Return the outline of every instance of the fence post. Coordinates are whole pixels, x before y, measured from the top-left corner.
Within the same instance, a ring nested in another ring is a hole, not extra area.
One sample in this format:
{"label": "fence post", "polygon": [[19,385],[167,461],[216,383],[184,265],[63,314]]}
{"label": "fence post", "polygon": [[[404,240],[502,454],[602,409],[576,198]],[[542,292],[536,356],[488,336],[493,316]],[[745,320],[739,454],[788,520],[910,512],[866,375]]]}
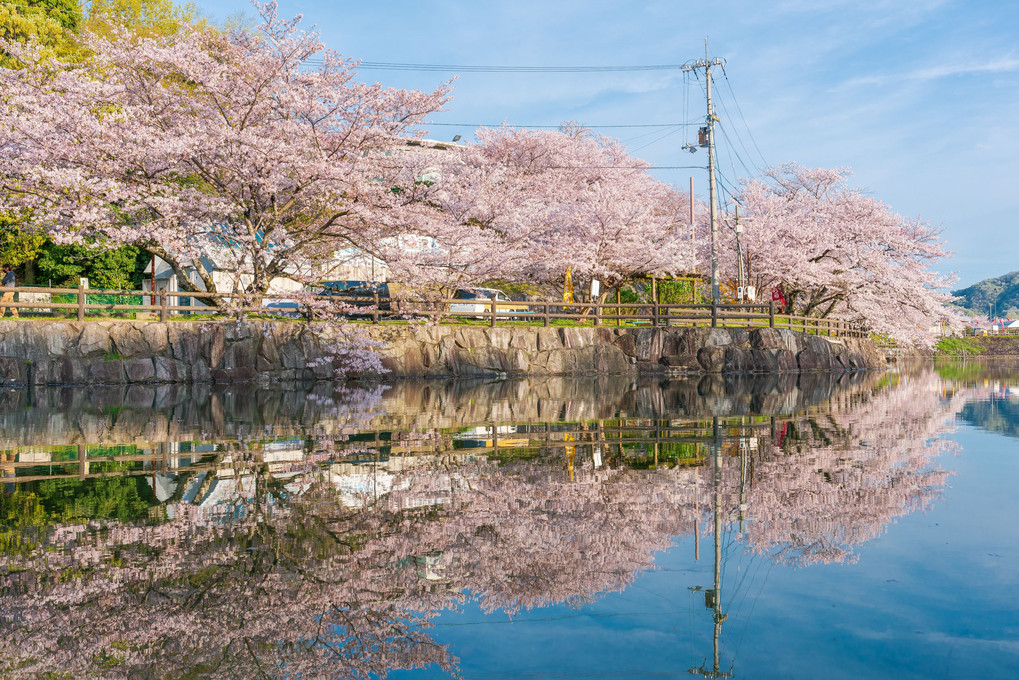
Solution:
{"label": "fence post", "polygon": [[621,298],[621,294],[619,288],[617,288],[616,293],[616,304],[615,315],[617,316],[616,321],[616,325],[618,328],[621,324],[621,319],[619,318],[622,314],[620,308]]}
{"label": "fence post", "polygon": [[718,318],[718,307],[717,303],[713,299],[711,306],[711,327],[716,329]]}
{"label": "fence post", "polygon": [[658,328],[659,322],[659,304],[656,298],[653,303],[653,308],[652,312],[653,316],[653,326]]}
{"label": "fence post", "polygon": [[775,326],[775,301],[771,300],[769,304],[769,327],[773,329]]}
{"label": "fence post", "polygon": [[160,303],[160,311],[159,318],[161,322],[166,322],[168,319],[168,296],[166,290],[159,291]]}
{"label": "fence post", "polygon": [[379,298],[378,289],[376,288],[373,293],[374,303],[374,307],[372,315],[373,320],[373,324],[379,324]]}
{"label": "fence post", "polygon": [[600,325],[601,311],[601,305],[597,302],[595,302],[594,313],[595,311],[594,324],[596,327]]}
{"label": "fence post", "polygon": [[85,446],[82,444],[77,444],[77,452],[78,474],[79,479],[83,479],[90,474],[89,463],[87,457],[87,452]]}
{"label": "fence post", "polygon": [[494,293],[490,301],[491,305],[490,310],[491,318],[490,323],[491,327],[496,327],[497,323],[497,305]]}
{"label": "fence post", "polygon": [[77,296],[77,320],[80,322],[84,321],[85,317],[85,290],[83,286],[79,284]]}
{"label": "fence post", "polygon": [[544,302],[543,305],[543,321],[544,327],[550,327],[550,306],[548,302]]}

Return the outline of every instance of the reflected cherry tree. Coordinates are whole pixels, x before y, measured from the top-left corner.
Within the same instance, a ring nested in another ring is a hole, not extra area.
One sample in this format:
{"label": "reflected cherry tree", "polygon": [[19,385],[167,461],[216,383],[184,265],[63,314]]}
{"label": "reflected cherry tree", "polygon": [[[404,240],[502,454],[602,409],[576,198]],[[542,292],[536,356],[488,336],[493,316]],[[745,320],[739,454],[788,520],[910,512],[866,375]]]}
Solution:
{"label": "reflected cherry tree", "polygon": [[719,392],[712,403],[729,403],[717,429],[694,395],[712,390],[643,385],[577,394],[576,385],[546,389],[529,407],[515,406],[520,391],[501,383],[497,399],[478,385],[430,391],[418,386],[319,396],[293,412],[305,421],[300,428],[277,422],[290,439],[271,441],[255,426],[229,428],[228,413],[208,425],[234,434],[199,465],[158,473],[173,478],[172,491],[138,518],[62,521],[12,483],[3,496],[3,530],[0,540],[0,674],[17,679],[64,673],[74,677],[384,677],[393,670],[435,666],[455,674],[458,659],[428,629],[436,614],[474,602],[484,611],[508,613],[560,604],[579,606],[627,587],[678,539],[710,526],[712,507],[722,508],[725,523],[740,523],[745,545],[785,563],[845,561],[898,517],[929,507],[946,481],[935,460],[964,397],[943,394],[937,375],[924,371],[893,384],[877,377],[826,390],[827,404],[811,398],[793,411],[731,413],[736,399]]}
{"label": "reflected cherry tree", "polygon": [[945,486],[949,475],[937,463],[938,456],[954,451],[956,446],[944,437],[967,401],[964,394],[944,396],[940,379],[935,372],[925,369],[895,386],[886,385],[867,394],[833,399],[830,409],[790,419],[779,427],[776,436],[762,440],[754,452],[746,452],[744,443],[737,439],[730,448],[723,447],[722,485],[731,517],[740,517],[740,507],[751,520],[742,523],[743,542],[750,548],[788,564],[805,564],[856,561],[860,545],[882,534],[896,518],[929,508]]}

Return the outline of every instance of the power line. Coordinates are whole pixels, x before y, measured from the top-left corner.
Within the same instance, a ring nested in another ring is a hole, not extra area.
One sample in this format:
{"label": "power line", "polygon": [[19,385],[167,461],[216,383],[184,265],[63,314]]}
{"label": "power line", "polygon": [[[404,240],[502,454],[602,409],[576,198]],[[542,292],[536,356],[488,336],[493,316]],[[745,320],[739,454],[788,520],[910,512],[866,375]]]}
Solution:
{"label": "power line", "polygon": [[[760,173],[760,169],[757,165],[735,127],[732,130],[734,136],[739,145],[750,160],[750,164],[755,167],[753,172],[748,165],[740,155],[728,133],[725,126],[720,124],[723,135],[734,153],[748,174]],[[732,118],[728,111],[723,98],[719,100],[726,118],[731,120]]]}
{"label": "power line", "polygon": [[[732,162],[732,155],[734,155],[748,175],[760,174],[760,169],[754,164],[752,158],[750,163],[754,165],[755,170],[751,170],[738,151],[729,136],[726,130],[726,126],[718,125],[727,143],[727,152],[730,157],[730,164],[733,168],[734,175],[736,174],[734,166]],[[737,137],[741,144],[741,140]]]}
{"label": "power line", "polygon": [[696,169],[705,170],[705,166],[663,166],[653,165],[649,166],[601,165],[585,165],[583,166],[542,166],[542,169],[560,169],[564,170],[581,169],[618,169],[641,170],[665,170],[688,169]]}
{"label": "power line", "polygon": [[[506,123],[492,124],[435,122],[426,121],[416,125],[424,126],[469,127],[480,127],[495,128],[502,127],[557,129],[563,126],[563,123],[557,124],[510,124]],[[698,122],[683,123],[641,124],[607,124],[595,125],[579,124],[579,127],[591,129],[654,128],[689,127],[700,125]]]}
{"label": "power line", "polygon": [[732,88],[726,72],[724,66],[723,66],[722,70],[725,81],[744,126],[747,130],[749,136],[754,147],[766,168],[771,166],[764,157],[757,144],[753,134],[743,114],[740,106]]}
{"label": "power line", "polygon": [[[582,165],[580,166],[542,166],[541,170],[575,170],[598,169],[611,169],[634,170],[668,170],[691,169],[705,170],[706,166],[697,166],[693,165],[681,166],[639,165],[625,166],[627,165]],[[396,168],[408,169],[405,166],[390,166]]]}
{"label": "power line", "polygon": [[633,152],[639,151],[647,147],[657,143],[681,130],[680,126],[668,131],[652,140],[630,150]]}
{"label": "power line", "polygon": [[[357,69],[370,70],[452,72],[517,73],[594,73],[650,71],[674,71],[683,69],[682,64],[670,64],[599,66],[551,66],[485,65],[441,64],[430,64],[363,61],[356,65]],[[307,62],[322,62],[321,58],[310,58]]]}
{"label": "power line", "polygon": [[661,131],[661,129],[652,129],[649,131],[641,132],[641,133],[619,139],[624,145],[628,145],[639,140],[645,139],[654,135],[658,135]]}

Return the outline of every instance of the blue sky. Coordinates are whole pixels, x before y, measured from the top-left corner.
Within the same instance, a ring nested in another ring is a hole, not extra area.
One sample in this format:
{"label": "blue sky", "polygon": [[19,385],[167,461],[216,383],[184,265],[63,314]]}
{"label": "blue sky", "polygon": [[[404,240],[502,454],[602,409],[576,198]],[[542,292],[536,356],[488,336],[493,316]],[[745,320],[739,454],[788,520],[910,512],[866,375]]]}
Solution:
{"label": "blue sky", "polygon": [[[716,78],[717,110],[727,135],[719,135],[720,171],[728,185],[768,164],[792,161],[815,167],[850,167],[855,173],[854,184],[906,216],[920,216],[940,226],[955,256],[939,269],[959,273],[959,287],[1019,269],[1019,7],[1015,0],[746,0],[627,2],[560,0],[389,2],[280,1],[282,15],[304,14],[305,25],[318,27],[327,46],[364,61],[439,64],[540,66],[677,64],[704,56],[704,37],[710,37],[710,56],[727,59],[727,79]],[[703,121],[703,93],[697,81],[687,85],[680,71],[542,74],[465,73],[458,79],[448,110],[433,117],[439,123],[553,125],[572,119],[588,125],[666,124]],[[705,165],[707,155],[682,152],[683,143],[694,141],[696,127],[599,130],[625,140],[634,154],[660,166]],[[444,73],[366,70],[363,77],[399,87],[432,88],[445,79]],[[198,0],[201,11],[217,20],[238,12],[255,15],[247,0]],[[707,189],[705,171],[657,170],[657,177],[686,189],[692,173],[698,195]],[[471,127],[433,126],[430,138],[470,137]]]}

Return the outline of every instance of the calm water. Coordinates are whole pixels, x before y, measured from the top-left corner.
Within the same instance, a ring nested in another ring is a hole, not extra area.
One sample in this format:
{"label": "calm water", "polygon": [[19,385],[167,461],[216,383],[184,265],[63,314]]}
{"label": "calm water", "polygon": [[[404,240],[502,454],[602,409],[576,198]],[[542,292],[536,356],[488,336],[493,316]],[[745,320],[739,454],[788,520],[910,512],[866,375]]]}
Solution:
{"label": "calm water", "polygon": [[252,677],[531,678],[1019,678],[1019,365],[970,363],[899,369],[893,373],[657,383],[610,379],[403,383],[342,389],[150,388],[0,392],[0,677],[248,678]]}

